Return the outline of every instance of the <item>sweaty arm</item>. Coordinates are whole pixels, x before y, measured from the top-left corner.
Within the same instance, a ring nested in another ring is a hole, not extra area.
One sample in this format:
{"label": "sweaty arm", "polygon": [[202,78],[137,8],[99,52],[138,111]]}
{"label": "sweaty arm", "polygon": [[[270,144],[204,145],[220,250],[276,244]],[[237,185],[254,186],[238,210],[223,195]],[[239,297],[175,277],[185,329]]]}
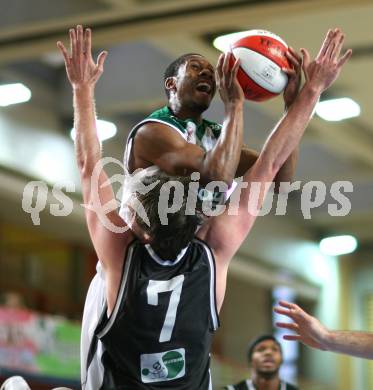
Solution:
{"label": "sweaty arm", "polygon": [[[64,57],[67,75],[73,89],[74,111],[74,126],[76,130],[75,148],[77,161],[81,179],[83,197],[87,224],[90,236],[96,252],[106,272],[107,284],[107,298],[109,311],[114,305],[119,285],[125,249],[128,243],[133,237],[132,233],[118,214],[114,194],[111,186],[108,182],[108,178],[101,164],[101,146],[97,136],[94,100],[94,88],[103,71],[103,66],[107,53],[103,51],[99,56],[96,64],[93,60],[91,54],[91,32],[88,28],[83,32],[82,26],[70,30],[70,37],[71,53],[69,53],[61,42],[56,43]],[[109,211],[105,209],[110,205]]]}
{"label": "sweaty arm", "polygon": [[235,175],[238,163],[238,158],[242,144],[242,136],[243,120],[242,105],[238,105],[232,108],[223,125],[222,133],[213,149],[207,152],[197,145],[186,142],[183,137],[173,129],[166,125],[153,122],[146,123],[137,132],[134,143],[134,155],[136,167],[145,167],[151,165],[156,165],[162,170],[168,174],[173,175],[188,175],[194,172],[200,172],[201,176],[201,183],[206,184],[211,181],[216,180],[220,180],[225,182],[230,185]]}
{"label": "sweaty arm", "polygon": [[229,208],[237,207],[236,211],[228,213],[228,208],[220,215],[210,219],[208,223],[202,227],[197,236],[206,241],[213,251],[216,261],[217,285],[216,289],[218,310],[220,310],[225,292],[226,280],[229,262],[244,240],[254,224],[257,214],[249,206],[250,197],[256,198],[254,208],[260,209],[264,198],[269,188],[265,184],[273,181],[276,174],[299,142],[311,117],[313,109],[321,92],[306,84],[305,86],[292,106],[275,128],[267,140],[257,160],[253,166],[243,177],[244,187],[238,186],[232,194]]}
{"label": "sweaty arm", "polygon": [[[283,71],[288,75],[288,82],[283,95],[286,112],[295,101],[300,89],[302,68],[302,57],[293,48],[289,47],[286,56],[291,66],[290,68],[284,68]],[[275,186],[274,189],[277,194],[280,190],[280,186],[281,182],[291,182],[295,173],[298,156],[298,148],[296,148],[290,155],[279,170],[274,179]],[[239,177],[243,176],[248,169],[255,163],[259,155],[256,151],[244,146],[241,153],[241,156],[236,176]]]}
{"label": "sweaty arm", "polygon": [[246,188],[238,187],[232,195],[231,208],[236,203],[237,209],[230,213],[226,210],[220,215],[212,219],[198,232],[198,236],[206,241],[215,254],[217,271],[217,288],[216,286],[218,308],[220,308],[224,298],[227,270],[231,259],[251,229],[268,190],[266,183],[271,182],[281,167],[298,145],[320,96],[338,77],[343,66],[353,53],[350,49],[340,58],[340,54],[344,39],[344,34],[338,29],[328,31],[319,53],[315,60],[311,61],[308,51],[303,48],[303,70],[305,74],[306,82],[294,102],[267,139],[255,164],[243,177]]}

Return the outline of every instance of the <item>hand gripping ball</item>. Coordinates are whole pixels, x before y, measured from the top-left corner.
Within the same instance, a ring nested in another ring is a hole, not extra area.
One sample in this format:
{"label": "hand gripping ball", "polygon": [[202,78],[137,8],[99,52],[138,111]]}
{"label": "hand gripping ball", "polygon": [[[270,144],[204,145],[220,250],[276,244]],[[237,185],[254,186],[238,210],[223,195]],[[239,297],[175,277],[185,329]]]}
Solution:
{"label": "hand gripping ball", "polygon": [[256,101],[264,101],[279,95],[287,85],[288,77],[282,70],[282,68],[292,68],[285,54],[289,46],[278,36],[268,31],[262,30],[249,30],[246,35],[231,44],[231,49],[234,59],[231,60],[232,67],[235,59],[239,58],[241,63],[238,72],[237,77],[240,84],[243,89],[246,99]]}

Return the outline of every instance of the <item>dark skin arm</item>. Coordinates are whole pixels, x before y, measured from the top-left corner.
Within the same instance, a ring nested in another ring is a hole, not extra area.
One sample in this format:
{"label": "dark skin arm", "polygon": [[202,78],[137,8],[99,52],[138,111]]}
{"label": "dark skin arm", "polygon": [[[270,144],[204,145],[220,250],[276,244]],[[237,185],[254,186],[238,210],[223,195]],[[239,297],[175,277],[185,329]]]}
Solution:
{"label": "dark skin arm", "polygon": [[[152,165],[157,165],[168,174],[185,176],[197,171],[201,173],[202,183],[204,177],[207,178],[206,182],[213,180],[219,180],[219,169],[220,165],[215,165],[212,160],[211,156],[207,156],[206,152],[200,147],[196,145],[188,143],[174,130],[165,125],[153,122],[146,124],[140,128],[135,138],[134,149],[134,167],[139,168],[145,168]],[[278,193],[280,182],[290,182],[294,174],[298,155],[297,148],[289,157],[274,179],[275,185],[275,192]],[[253,166],[257,159],[259,154],[258,152],[244,145],[241,151],[240,158],[236,172],[235,177],[240,177],[249,169]],[[216,169],[211,171],[209,162],[206,158],[210,157],[210,161]]]}

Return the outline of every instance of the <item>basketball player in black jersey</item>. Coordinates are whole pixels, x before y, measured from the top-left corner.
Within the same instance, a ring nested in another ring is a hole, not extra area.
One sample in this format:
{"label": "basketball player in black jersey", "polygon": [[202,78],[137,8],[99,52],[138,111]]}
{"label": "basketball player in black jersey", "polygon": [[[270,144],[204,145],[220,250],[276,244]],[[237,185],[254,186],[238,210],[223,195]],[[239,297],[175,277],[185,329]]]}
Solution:
{"label": "basketball player in black jersey", "polygon": [[[257,160],[244,177],[249,186],[243,189],[239,198],[238,215],[231,215],[226,211],[217,217],[212,218],[195,233],[201,219],[196,215],[189,215],[185,212],[187,205],[183,196],[181,211],[170,216],[169,225],[161,226],[159,218],[153,218],[150,230],[140,223],[137,216],[130,229],[121,234],[115,233],[102,224],[98,215],[91,207],[86,209],[87,224],[94,247],[106,273],[106,308],[102,314],[102,320],[95,334],[103,340],[104,347],[101,358],[103,380],[101,388],[108,389],[212,389],[209,373],[209,361],[208,352],[212,333],[218,325],[217,315],[223,303],[229,262],[249,232],[255,220],[255,216],[248,212],[251,182],[270,182],[298,144],[309,121],[320,94],[332,84],[338,76],[343,65],[351,55],[351,50],[341,57],[340,52],[345,38],[339,29],[328,32],[316,60],[311,61],[307,51],[303,51],[303,68],[306,78],[306,83],[287,113],[280,121],[266,142]],[[74,91],[74,95],[77,160],[81,175],[83,197],[85,204],[95,206],[97,195],[102,205],[114,202],[114,193],[102,168],[99,176],[98,195],[92,189],[91,180],[95,168],[100,167],[101,151],[95,128],[95,112],[92,98],[95,84],[102,73],[105,53],[100,54],[96,65],[90,54],[90,32],[79,29],[71,31],[72,50],[71,54],[59,43],[65,59],[68,76]],[[165,256],[157,234],[162,228],[168,237],[167,243],[180,241],[179,249],[175,247]],[[127,227],[115,209],[107,215],[114,226]],[[153,201],[139,197],[147,211],[156,208]],[[150,183],[162,179],[162,174],[144,177]],[[232,77],[226,80],[227,87],[238,84],[236,78]],[[262,203],[265,193],[263,188],[257,202]],[[161,189],[156,187],[152,191],[152,195]],[[93,345],[89,357],[96,351]]]}
{"label": "basketball player in black jersey", "polygon": [[[154,113],[133,128],[128,138],[124,161],[125,167],[130,173],[139,168],[147,168],[155,164],[168,174],[188,174],[194,171],[200,172],[200,184],[213,180],[221,180],[230,186],[233,177],[242,175],[257,159],[258,153],[242,145],[243,132],[242,119],[243,94],[237,83],[228,83],[232,76],[228,71],[228,57],[221,56],[217,64],[218,82],[215,86],[215,69],[202,55],[190,53],[179,57],[167,67],[164,77],[164,84],[169,105]],[[96,275],[91,283],[86,302],[83,316],[81,346],[81,360],[86,363],[88,349],[93,332],[93,316],[97,319],[105,301],[105,276],[99,261]],[[301,57],[289,47],[288,58],[294,69],[284,69],[290,78],[284,93],[285,107],[289,109],[299,90],[301,69]],[[208,108],[217,88],[225,109],[225,117],[222,125],[202,119],[203,112]],[[296,149],[285,162],[274,179],[276,192],[280,187],[280,182],[290,182],[294,174],[297,157]],[[85,364],[82,362],[82,383],[88,385],[91,379],[86,376]],[[125,219],[124,206],[119,214]],[[92,56],[89,49],[85,51],[85,56]],[[224,194],[217,194],[219,199],[224,198]],[[80,103],[80,99],[76,99],[77,107]],[[89,98],[94,99],[93,92]],[[97,387],[93,384],[89,386]]]}
{"label": "basketball player in black jersey", "polygon": [[282,349],[280,344],[276,338],[273,335],[267,334],[265,335],[261,335],[250,342],[247,355],[249,367],[251,368],[251,378],[242,381],[234,385],[229,385],[224,388],[224,390],[296,390],[298,389],[293,385],[281,380],[279,374],[280,368],[283,361]]}

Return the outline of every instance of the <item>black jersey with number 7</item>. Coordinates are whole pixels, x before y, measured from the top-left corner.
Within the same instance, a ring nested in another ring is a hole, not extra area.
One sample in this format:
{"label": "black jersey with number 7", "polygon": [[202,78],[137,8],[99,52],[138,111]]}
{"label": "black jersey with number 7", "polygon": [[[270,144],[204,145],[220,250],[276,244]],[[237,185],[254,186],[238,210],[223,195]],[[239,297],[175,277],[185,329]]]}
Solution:
{"label": "black jersey with number 7", "polygon": [[104,379],[102,389],[131,390],[143,389],[204,390],[212,389],[210,373],[210,351],[212,336],[219,324],[215,299],[215,262],[210,248],[202,241],[195,239],[180,254],[175,261],[161,260],[150,246],[134,241],[128,248],[120,286],[116,303],[109,318],[103,313],[102,319],[96,330],[96,335],[103,342],[105,351],[102,356]]}

